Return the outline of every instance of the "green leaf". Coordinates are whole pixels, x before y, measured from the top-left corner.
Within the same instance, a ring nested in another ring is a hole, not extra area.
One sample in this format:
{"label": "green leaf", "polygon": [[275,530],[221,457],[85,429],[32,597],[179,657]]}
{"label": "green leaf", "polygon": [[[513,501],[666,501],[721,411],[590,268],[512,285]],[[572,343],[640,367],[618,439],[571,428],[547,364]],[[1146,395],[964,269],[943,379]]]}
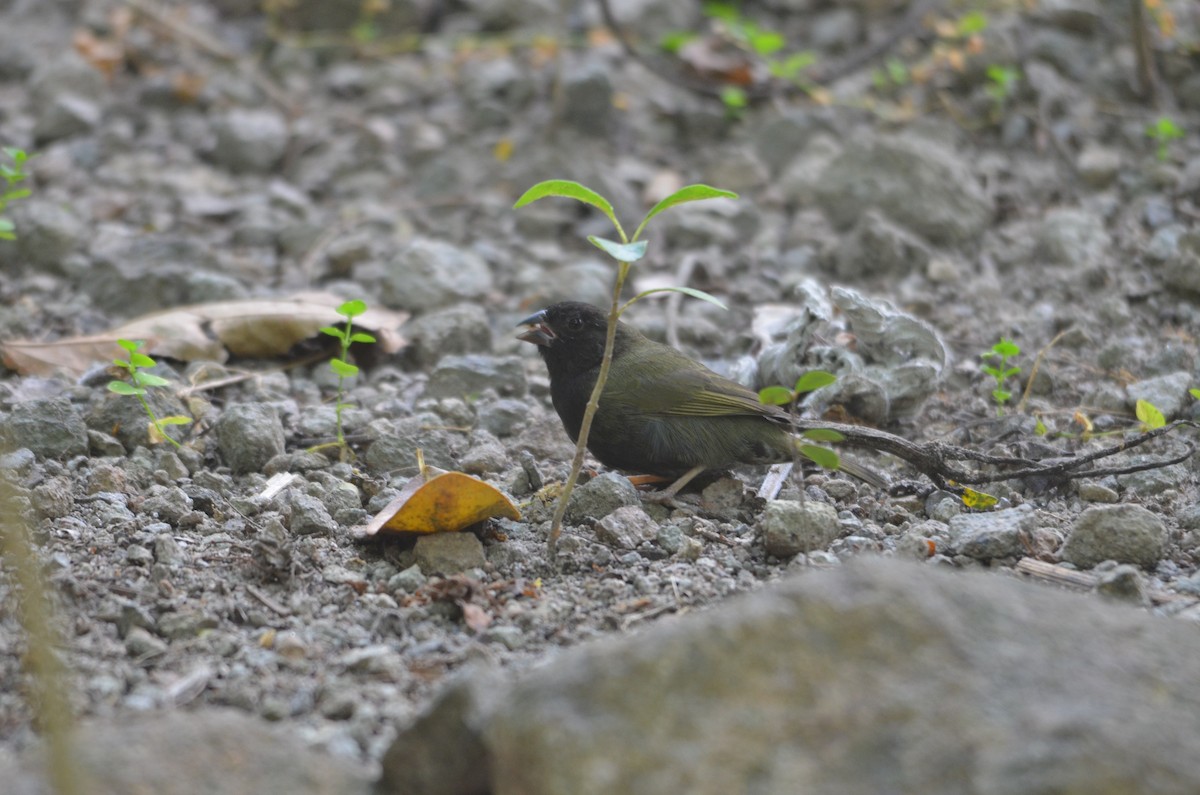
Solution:
{"label": "green leaf", "polygon": [[813,428],[805,431],[802,435],[805,438],[814,441],[829,442],[834,443],[844,441],[844,435],[835,430],[827,428]]}
{"label": "green leaf", "polygon": [[160,426],[181,425],[189,424],[193,422],[192,418],[177,415],[170,416],[159,418],[158,423]]}
{"label": "green leaf", "polygon": [[644,257],[648,245],[646,241],[641,241],[625,244],[591,235],[587,238],[592,244],[604,251],[618,261],[630,263],[635,262]]}
{"label": "green leaf", "polygon": [[765,405],[776,405],[780,406],[790,404],[794,398],[793,393],[785,387],[776,385],[767,387],[759,391],[758,396],[759,401]]}
{"label": "green leaf", "polygon": [[109,391],[121,395],[133,396],[145,394],[145,390],[139,389],[124,381],[115,380],[109,382],[107,387]]}
{"label": "green leaf", "polygon": [[988,18],[983,12],[975,11],[966,14],[959,19],[957,25],[957,32],[964,37],[983,32],[988,26]]}
{"label": "green leaf", "polygon": [[374,336],[364,332],[356,332],[351,335],[350,340],[351,343],[373,343],[378,342]]}
{"label": "green leaf", "polygon": [[655,288],[644,291],[635,296],[635,300],[645,297],[652,294],[664,292],[677,292],[708,302],[725,310],[729,310],[727,306],[713,295],[697,289],[688,287],[666,287],[662,288]]}
{"label": "green leaf", "polygon": [[713,19],[719,19],[728,22],[734,22],[738,20],[739,16],[739,12],[736,5],[731,2],[706,2],[703,7],[704,14]]}
{"label": "green leaf", "polygon": [[319,331],[325,334],[344,340],[344,330],[330,326],[319,328]]}
{"label": "green leaf", "polygon": [[8,191],[2,196],[0,196],[0,201],[4,201],[7,202],[25,198],[33,194],[29,188],[21,188]]}
{"label": "green leaf", "polygon": [[992,346],[992,352],[1002,357],[1010,358],[1019,354],[1021,350],[1011,339],[1002,338],[999,342]]}
{"label": "green leaf", "polygon": [[568,180],[547,180],[536,184],[527,190],[517,201],[514,205],[514,209],[518,209],[537,200],[547,197],[558,197],[571,198],[595,207],[605,214],[624,238],[622,228],[609,201],[596,192],[577,182]]}
{"label": "green leaf", "polygon": [[1035,433],[1038,436],[1047,436],[1048,430],[1040,416],[1036,416]]}
{"label": "green leaf", "polygon": [[4,147],[2,152],[19,165],[24,163],[27,158],[27,153],[22,149],[15,147]]}
{"label": "green leaf", "polygon": [[687,44],[697,38],[697,34],[689,31],[674,31],[664,34],[659,41],[659,48],[668,53],[676,54]]}
{"label": "green leaf", "polygon": [[737,199],[739,194],[702,184],[693,184],[684,187],[661,200],[652,208],[639,225],[632,239],[638,240],[641,233],[652,218],[669,208],[683,203],[718,198]]}
{"label": "green leaf", "polygon": [[1010,391],[998,388],[992,391],[992,396],[996,403],[1002,404],[1011,399],[1012,395]]}
{"label": "green leaf", "polygon": [[11,240],[15,240],[16,236],[14,231],[15,227],[13,223],[7,219],[0,218],[0,239]]}
{"label": "green leaf", "polygon": [[336,310],[338,314],[348,318],[352,318],[362,314],[367,310],[367,306],[365,302],[361,300],[356,299],[347,301],[340,305]]}
{"label": "green leaf", "polygon": [[801,454],[813,461],[825,469],[836,470],[840,464],[840,457],[833,451],[828,448],[815,445],[799,445],[798,449]]}
{"label": "green leaf", "polygon": [[796,383],[794,391],[798,393],[806,393],[835,383],[837,379],[833,374],[823,371],[816,370],[807,372],[800,377]]}
{"label": "green leaf", "polygon": [[737,86],[727,85],[720,90],[720,98],[727,108],[738,110],[746,107],[748,100],[745,90]]}
{"label": "green leaf", "polygon": [[1200,400],[1200,388],[1189,388],[1189,394],[1198,400]]}
{"label": "green leaf", "polygon": [[338,358],[330,359],[330,366],[334,373],[343,378],[353,377],[359,372],[359,368]]}
{"label": "green leaf", "polygon": [[161,387],[169,384],[168,380],[159,376],[141,371],[133,373],[134,380],[137,385],[143,387]]}
{"label": "green leaf", "polygon": [[774,31],[764,31],[756,29],[749,32],[749,42],[751,47],[758,55],[769,56],[783,49],[786,43],[784,36]]}
{"label": "green leaf", "polygon": [[150,356],[137,352],[132,352],[130,356],[130,362],[134,365],[138,367],[150,368],[156,366],[156,361]]}
{"label": "green leaf", "polygon": [[1148,430],[1151,430],[1163,427],[1166,423],[1165,417],[1157,407],[1145,400],[1140,399],[1136,401],[1135,410],[1136,417],[1143,423]]}
{"label": "green leaf", "polygon": [[144,343],[143,341],[135,341],[124,339],[118,339],[117,344],[131,354],[137,351]]}

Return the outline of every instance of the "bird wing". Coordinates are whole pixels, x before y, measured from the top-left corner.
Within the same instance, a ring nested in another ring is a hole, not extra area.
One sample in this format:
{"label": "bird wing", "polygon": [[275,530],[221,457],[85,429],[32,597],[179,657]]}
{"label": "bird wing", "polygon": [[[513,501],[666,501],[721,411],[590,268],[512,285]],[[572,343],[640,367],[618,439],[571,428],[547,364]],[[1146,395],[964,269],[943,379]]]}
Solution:
{"label": "bird wing", "polygon": [[[644,412],[666,415],[703,416],[759,415],[775,419],[786,419],[786,414],[777,407],[761,404],[756,393],[741,385],[712,371],[671,348],[656,343],[652,366],[631,366],[626,372],[639,374],[636,378],[625,381],[627,387],[611,397],[635,404]],[[635,360],[653,352],[649,345],[643,349],[629,354]]]}

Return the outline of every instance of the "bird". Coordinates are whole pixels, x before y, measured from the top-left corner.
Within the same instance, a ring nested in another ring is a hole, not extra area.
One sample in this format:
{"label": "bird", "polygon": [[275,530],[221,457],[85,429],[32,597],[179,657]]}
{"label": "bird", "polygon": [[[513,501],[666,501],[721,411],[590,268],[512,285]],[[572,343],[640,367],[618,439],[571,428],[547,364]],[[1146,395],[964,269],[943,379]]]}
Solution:
{"label": "bird", "polygon": [[[794,461],[798,448],[790,414],[779,407],[762,403],[754,391],[717,373],[670,346],[649,339],[630,325],[618,320],[610,369],[588,437],[588,449],[603,466],[676,480],[658,496],[668,503],[685,485],[705,470]],[[598,378],[606,340],[608,318],[605,312],[590,304],[568,301],[553,304],[527,317],[517,325],[528,327],[516,338],[536,345],[549,373],[552,403],[569,437],[577,442],[587,402]],[[851,464],[843,468],[882,488],[887,484],[880,475]]]}

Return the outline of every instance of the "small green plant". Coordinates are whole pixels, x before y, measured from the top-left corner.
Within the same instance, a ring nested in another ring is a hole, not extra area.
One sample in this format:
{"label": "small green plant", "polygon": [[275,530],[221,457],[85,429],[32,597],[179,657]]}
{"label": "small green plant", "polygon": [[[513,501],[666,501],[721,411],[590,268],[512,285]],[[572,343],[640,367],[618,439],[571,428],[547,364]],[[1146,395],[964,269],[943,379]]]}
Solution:
{"label": "small green plant", "polygon": [[336,312],[347,320],[342,328],[329,326],[320,329],[322,333],[338,338],[340,345],[340,355],[330,359],[330,368],[338,376],[337,397],[335,405],[337,437],[336,445],[343,449],[347,449],[343,428],[343,410],[352,406],[344,402],[344,394],[345,380],[359,374],[359,368],[347,361],[350,347],[354,343],[376,343],[376,338],[370,334],[353,330],[353,318],[363,314],[368,308],[363,300],[351,300],[343,303],[337,308]]}
{"label": "small green plant", "polygon": [[1148,125],[1145,132],[1146,136],[1157,142],[1157,159],[1165,162],[1169,157],[1169,142],[1182,138],[1185,131],[1171,119],[1165,116],[1159,118],[1155,123]]}
{"label": "small green plant", "polygon": [[578,182],[567,180],[548,180],[533,185],[514,204],[515,210],[547,197],[571,198],[600,210],[613,225],[620,240],[615,241],[590,235],[587,240],[613,258],[617,265],[608,320],[605,344],[599,372],[582,419],[571,469],[559,497],[552,520],[548,543],[550,557],[554,556],[569,498],[577,481],[587,450],[587,443],[593,419],[611,367],[618,320],[623,312],[635,302],[651,294],[665,292],[678,292],[712,303],[724,309],[725,305],[712,295],[696,289],[682,286],[656,288],[644,291],[622,303],[621,293],[632,265],[645,256],[648,243],[640,238],[650,220],[667,209],[683,203],[719,198],[738,198],[736,193],[701,184],[688,185],[659,201],[643,218],[631,236],[627,235],[608,199]]}
{"label": "small green plant", "polygon": [[982,370],[994,379],[995,387],[990,394],[997,405],[997,413],[1002,415],[1004,406],[1012,397],[1012,392],[1004,387],[1006,382],[1020,373],[1022,368],[1010,365],[1008,360],[1020,354],[1020,348],[1011,339],[1002,338],[989,350],[980,355],[983,360],[996,362],[993,364],[984,364]]}
{"label": "small green plant", "polygon": [[128,352],[128,360],[114,359],[113,363],[127,371],[130,377],[130,381],[114,380],[108,384],[108,390],[119,395],[135,396],[142,405],[151,423],[151,441],[156,442],[165,439],[177,448],[181,447],[180,443],[166,433],[166,426],[188,424],[192,422],[190,418],[177,415],[158,418],[145,397],[149,389],[166,386],[169,382],[164,378],[144,371],[144,368],[153,368],[157,363],[153,358],[138,351],[145,342],[119,339],[117,344]]}
{"label": "small green plant", "polygon": [[[6,147],[0,150],[12,163],[0,162],[0,179],[4,179],[4,186],[3,191],[0,195],[0,213],[3,213],[9,203],[28,197],[31,193],[30,189],[15,187],[29,176],[24,169],[28,156],[24,150],[13,147]],[[0,215],[0,239],[9,240],[16,240],[15,227],[12,221]]]}
{"label": "small green plant", "polygon": [[[758,393],[759,401],[766,405],[787,406],[790,413],[794,412],[795,404],[801,395],[835,383],[836,378],[833,374],[823,371],[809,371],[800,377],[792,389],[781,386],[770,386],[763,389]],[[836,452],[822,445],[802,444],[796,446],[798,452],[824,468],[835,470],[840,466],[840,459]],[[802,431],[800,436],[811,441],[828,442],[841,442],[845,437],[836,430],[816,428]]]}
{"label": "small green plant", "polygon": [[872,82],[876,90],[883,91],[893,87],[903,87],[912,82],[912,75],[907,63],[897,58],[889,58],[882,68],[878,68],[872,71]]}
{"label": "small green plant", "polygon": [[1020,71],[1014,67],[1009,67],[993,64],[988,67],[986,71],[988,82],[985,89],[994,102],[996,111],[1000,111],[1013,94],[1020,77]]}
{"label": "small green plant", "polygon": [[1137,399],[1135,406],[1135,415],[1141,424],[1141,432],[1145,432],[1163,427],[1166,423],[1166,419],[1161,410],[1151,403],[1143,399]]}

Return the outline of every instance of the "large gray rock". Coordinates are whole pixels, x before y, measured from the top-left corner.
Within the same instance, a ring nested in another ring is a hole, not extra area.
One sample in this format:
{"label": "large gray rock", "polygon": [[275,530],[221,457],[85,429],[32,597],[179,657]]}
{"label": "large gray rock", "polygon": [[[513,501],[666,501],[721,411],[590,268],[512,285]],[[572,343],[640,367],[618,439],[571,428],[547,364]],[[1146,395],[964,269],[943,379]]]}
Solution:
{"label": "large gray rock", "polygon": [[0,418],[0,440],[7,449],[27,448],[40,458],[53,458],[64,459],[87,453],[88,447],[87,428],[80,412],[65,396],[30,400],[17,403],[7,417]]}
{"label": "large gray rock", "polygon": [[[555,793],[813,793],[821,795],[891,792],[933,795],[1094,792],[1189,793],[1200,791],[1200,673],[1192,663],[1200,652],[1200,635],[1136,610],[988,574],[951,574],[912,564],[878,560],[797,578],[706,612],[658,624],[649,632],[578,647],[513,681],[480,670],[460,678],[423,717],[401,734],[383,759],[382,793],[492,792],[496,795]],[[479,764],[462,765],[463,752]]]}
{"label": "large gray rock", "polygon": [[867,137],[852,142],[825,169],[815,187],[818,203],[839,227],[846,228],[854,224],[866,209],[877,208],[894,221],[916,232],[935,244],[957,244],[967,242],[982,232],[991,218],[992,207],[965,162],[952,153],[929,144],[898,137]]}
{"label": "large gray rock", "polygon": [[1076,521],[1064,545],[1062,552],[1063,559],[1079,567],[1090,568],[1106,560],[1138,565],[1152,570],[1163,556],[1166,539],[1166,529],[1161,519],[1146,508],[1132,504],[1093,506],[1084,511]]}
{"label": "large gray rock", "polygon": [[493,283],[491,272],[482,257],[470,250],[439,241],[419,238],[387,263],[380,293],[384,304],[390,307],[424,312],[458,302],[482,299],[492,289]]}
{"label": "large gray rock", "polygon": [[[74,734],[70,758],[88,795],[122,795],[155,792],[179,795],[250,795],[367,795],[369,788],[365,776],[346,762],[308,747],[291,731],[273,728],[264,721],[230,709],[211,708],[136,716],[119,720],[94,720],[84,723]],[[42,781],[44,773],[38,753],[26,753],[21,759],[7,763],[0,755],[0,776],[6,795],[36,795],[53,791]]]}

